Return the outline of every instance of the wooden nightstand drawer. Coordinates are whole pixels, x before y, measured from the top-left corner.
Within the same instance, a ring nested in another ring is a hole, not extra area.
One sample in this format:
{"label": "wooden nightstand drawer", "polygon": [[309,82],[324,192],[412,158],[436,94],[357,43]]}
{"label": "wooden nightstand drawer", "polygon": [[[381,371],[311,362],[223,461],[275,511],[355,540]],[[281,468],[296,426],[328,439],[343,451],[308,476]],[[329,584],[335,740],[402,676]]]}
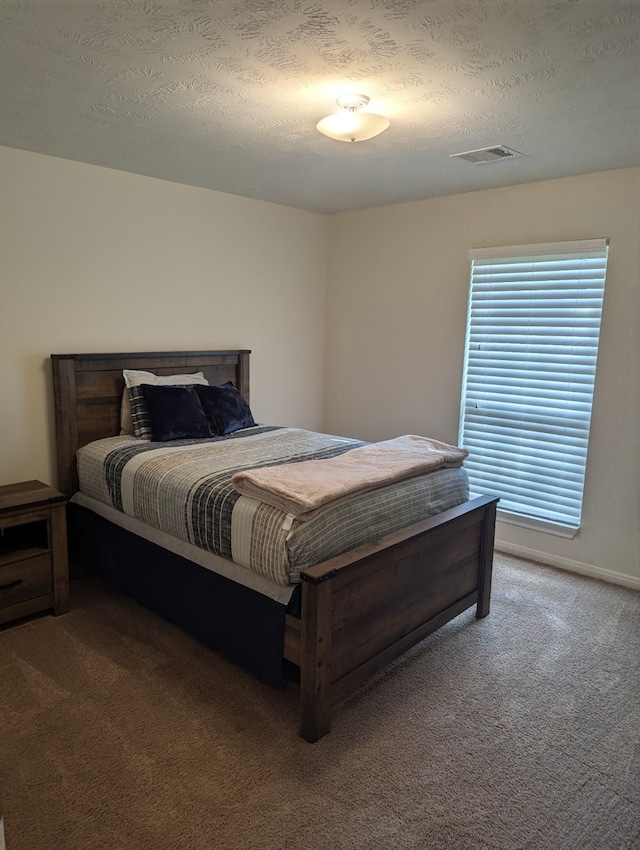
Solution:
{"label": "wooden nightstand drawer", "polygon": [[52,558],[49,552],[44,554],[15,562],[0,567],[0,609],[20,603],[30,599],[44,596],[53,593]]}

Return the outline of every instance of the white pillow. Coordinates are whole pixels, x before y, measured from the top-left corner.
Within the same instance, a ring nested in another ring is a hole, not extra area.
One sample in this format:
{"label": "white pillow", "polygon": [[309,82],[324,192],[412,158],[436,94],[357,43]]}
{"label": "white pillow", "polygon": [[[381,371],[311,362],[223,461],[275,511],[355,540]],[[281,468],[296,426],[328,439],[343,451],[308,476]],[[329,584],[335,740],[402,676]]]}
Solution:
{"label": "white pillow", "polygon": [[125,385],[121,405],[121,435],[135,436],[128,388],[140,386],[141,384],[164,385],[190,385],[197,384],[208,385],[208,381],[204,376],[203,372],[197,372],[188,374],[159,376],[143,370],[123,370]]}

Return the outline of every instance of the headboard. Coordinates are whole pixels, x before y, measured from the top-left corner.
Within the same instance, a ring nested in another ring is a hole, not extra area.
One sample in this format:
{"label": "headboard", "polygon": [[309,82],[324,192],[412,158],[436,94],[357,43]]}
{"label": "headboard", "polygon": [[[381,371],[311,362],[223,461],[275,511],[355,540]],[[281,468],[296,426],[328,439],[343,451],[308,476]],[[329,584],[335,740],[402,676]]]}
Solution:
{"label": "headboard", "polygon": [[249,403],[249,362],[250,350],[231,350],[227,351],[199,351],[92,354],[51,354],[53,379],[58,478],[58,488],[69,497],[78,489],[76,453],[79,448],[94,440],[119,434],[121,401],[124,388],[123,369],[145,370],[159,375],[178,374],[202,371],[210,384],[221,384],[231,380]]}

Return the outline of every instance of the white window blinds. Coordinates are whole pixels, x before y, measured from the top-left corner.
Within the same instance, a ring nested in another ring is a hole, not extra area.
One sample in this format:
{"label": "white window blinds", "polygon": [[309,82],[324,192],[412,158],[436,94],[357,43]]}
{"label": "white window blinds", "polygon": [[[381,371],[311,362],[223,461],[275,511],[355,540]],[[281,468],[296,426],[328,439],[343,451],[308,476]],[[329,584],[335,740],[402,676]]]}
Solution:
{"label": "white window blinds", "polygon": [[574,530],[580,526],[583,490],[609,240],[596,239],[576,242],[474,250],[470,253],[471,275],[461,410],[460,443],[471,452],[466,462],[472,494],[499,494],[501,512]]}

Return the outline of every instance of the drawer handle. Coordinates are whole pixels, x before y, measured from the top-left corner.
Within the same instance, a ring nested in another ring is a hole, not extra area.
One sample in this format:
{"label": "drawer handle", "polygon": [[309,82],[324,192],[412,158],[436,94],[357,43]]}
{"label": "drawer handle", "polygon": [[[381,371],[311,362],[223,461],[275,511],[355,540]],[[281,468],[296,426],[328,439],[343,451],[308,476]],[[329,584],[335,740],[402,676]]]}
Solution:
{"label": "drawer handle", "polygon": [[23,580],[22,579],[18,579],[14,581],[9,583],[0,585],[0,590],[6,590],[14,588],[22,584]]}

